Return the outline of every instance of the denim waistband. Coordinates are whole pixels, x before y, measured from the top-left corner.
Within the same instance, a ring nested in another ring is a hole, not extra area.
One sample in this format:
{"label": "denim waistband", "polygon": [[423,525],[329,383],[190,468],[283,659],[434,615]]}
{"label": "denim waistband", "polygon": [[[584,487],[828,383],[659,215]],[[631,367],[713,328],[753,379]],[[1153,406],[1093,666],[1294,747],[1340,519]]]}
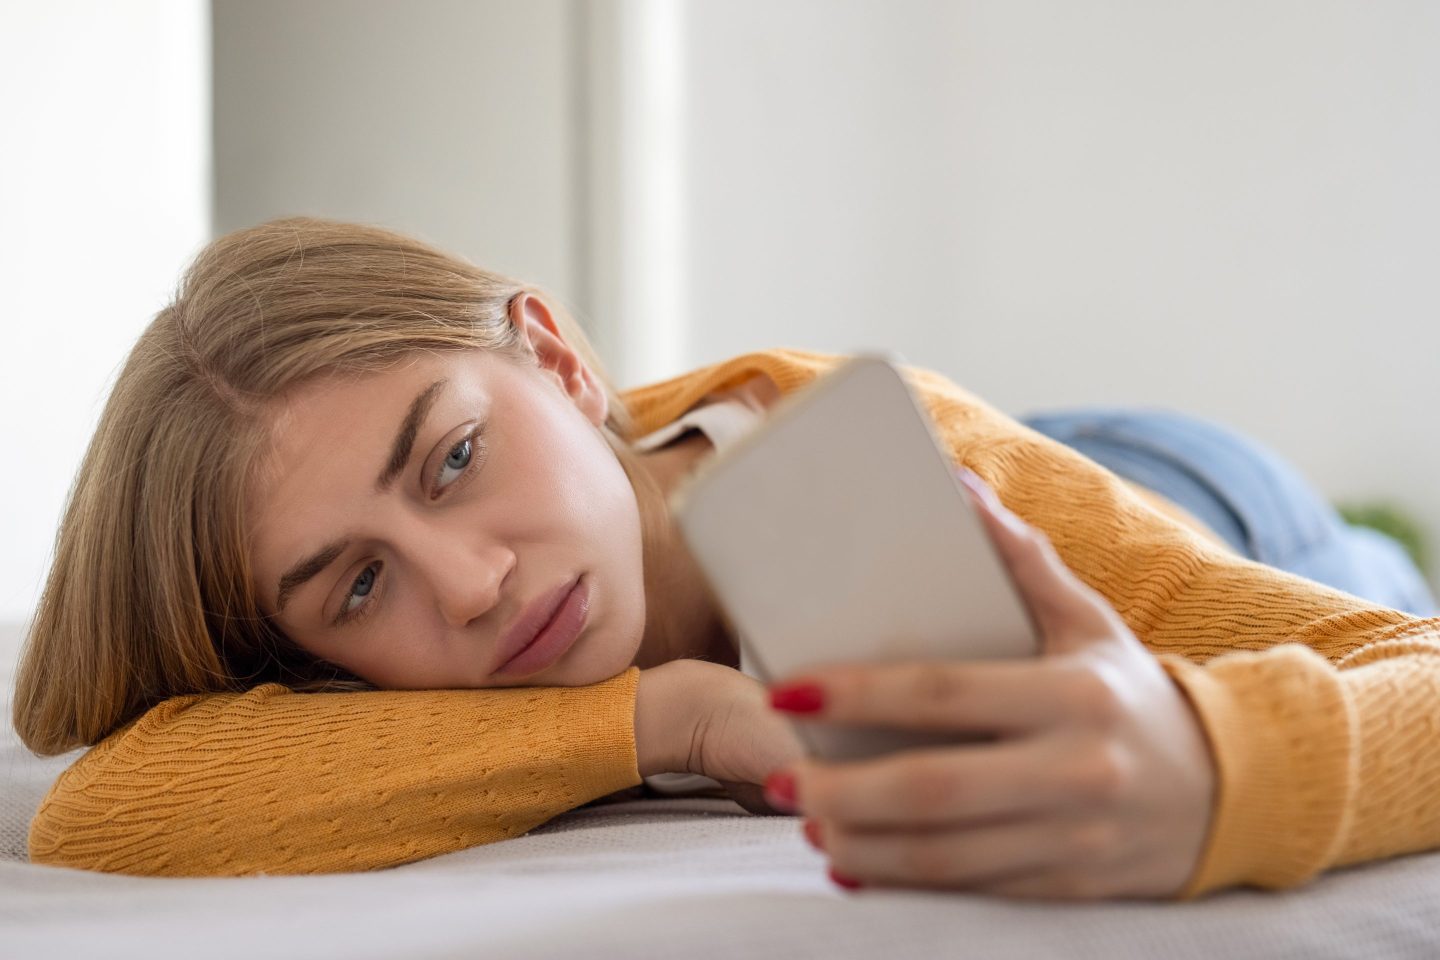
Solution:
{"label": "denim waistband", "polygon": [[1437,615],[1437,603],[1413,561],[1397,541],[1376,530],[1349,525],[1294,467],[1255,440],[1221,424],[1177,411],[1152,408],[1094,406],[1036,413],[1018,418],[1021,423],[1073,448],[1118,475],[1157,492],[1201,520],[1242,555],[1390,607],[1421,616]]}

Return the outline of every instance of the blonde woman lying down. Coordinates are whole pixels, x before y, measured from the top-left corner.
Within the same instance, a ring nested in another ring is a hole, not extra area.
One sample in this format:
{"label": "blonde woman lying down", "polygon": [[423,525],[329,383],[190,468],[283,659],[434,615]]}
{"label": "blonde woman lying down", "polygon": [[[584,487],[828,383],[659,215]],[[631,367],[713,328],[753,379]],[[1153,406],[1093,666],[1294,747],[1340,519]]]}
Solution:
{"label": "blonde woman lying down", "polygon": [[[793,349],[763,349],[616,395],[578,327],[543,293],[386,230],[295,218],[236,232],[209,245],[130,353],[80,469],[17,680],[14,725],[30,749],[46,755],[94,744],[51,788],[30,829],[32,861],[139,875],[224,875],[368,870],[519,835],[571,808],[684,773],[709,778],[753,812],[797,812],[840,883],[963,890],[1017,897],[1186,899],[1233,885],[1293,887],[1330,868],[1440,846],[1440,742],[1431,734],[1440,697],[1440,623],[1251,558],[1190,510],[998,411],[938,374],[915,366],[904,371],[935,422],[1045,637],[1044,656],[1020,663],[833,665],[798,678],[813,689],[770,693],[744,670],[732,636],[666,517],[664,494],[727,436],[720,422],[752,421],[844,358]],[[996,732],[996,741],[832,765],[805,758],[781,705],[796,719]],[[512,656],[558,608],[574,642]]]}

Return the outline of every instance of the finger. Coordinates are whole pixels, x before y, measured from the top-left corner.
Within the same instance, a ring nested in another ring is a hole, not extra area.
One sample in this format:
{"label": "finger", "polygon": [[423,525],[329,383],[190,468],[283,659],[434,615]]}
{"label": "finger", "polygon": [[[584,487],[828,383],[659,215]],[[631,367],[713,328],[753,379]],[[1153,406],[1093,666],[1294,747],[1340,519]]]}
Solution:
{"label": "finger", "polygon": [[834,763],[812,760],[801,761],[792,768],[795,802],[805,816],[842,824],[848,829],[913,829],[930,826],[949,826],[989,819],[1093,809],[1105,798],[1110,771],[1096,765],[1088,752],[1063,749],[1065,740],[1028,738],[1005,743],[905,750],[869,760]]}
{"label": "finger", "polygon": [[1075,721],[1085,692],[1076,665],[1059,657],[1007,660],[874,662],[821,665],[772,686],[772,692],[783,686],[815,686],[822,702],[817,710],[800,715],[804,720],[847,725],[889,727],[904,730],[951,732],[992,732],[1003,736],[1033,732]]}
{"label": "finger", "polygon": [[752,814],[781,816],[788,815],[787,811],[777,809],[769,804],[760,785],[736,781],[719,780],[718,782],[724,787],[730,799]]}
{"label": "finger", "polygon": [[1085,625],[1103,626],[1108,602],[1081,580],[1066,566],[1045,532],[1027,523],[1002,503],[992,489],[972,471],[960,466],[955,472],[969,491],[984,525],[1042,631],[1046,636],[1067,626],[1073,629],[1079,619]]}
{"label": "finger", "polygon": [[1072,821],[1027,817],[948,829],[896,832],[855,831],[842,824],[818,821],[819,840],[833,870],[867,885],[936,888],[986,887],[1018,891],[1038,889],[1036,883],[1063,870],[1101,869],[1114,854],[1113,829],[1107,821]]}

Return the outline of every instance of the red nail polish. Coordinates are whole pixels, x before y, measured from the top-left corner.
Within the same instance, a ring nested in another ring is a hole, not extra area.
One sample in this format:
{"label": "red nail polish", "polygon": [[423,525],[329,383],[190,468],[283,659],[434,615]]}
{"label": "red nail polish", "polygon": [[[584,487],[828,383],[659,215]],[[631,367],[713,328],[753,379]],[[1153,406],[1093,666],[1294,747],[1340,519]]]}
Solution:
{"label": "red nail polish", "polygon": [[859,889],[863,884],[859,881],[846,875],[839,873],[832,868],[829,868],[829,875],[831,880],[838,885],[847,889]]}
{"label": "red nail polish", "polygon": [[816,849],[820,851],[824,851],[824,847],[819,826],[815,820],[806,817],[802,824],[802,828],[807,841]]}
{"label": "red nail polish", "polygon": [[766,801],[774,808],[793,813],[796,807],[796,789],[793,775],[785,771],[778,771],[769,775],[763,787]]}
{"label": "red nail polish", "polygon": [[770,690],[772,707],[777,710],[799,713],[812,713],[822,709],[824,701],[824,693],[820,687],[812,683],[800,683],[774,687]]}

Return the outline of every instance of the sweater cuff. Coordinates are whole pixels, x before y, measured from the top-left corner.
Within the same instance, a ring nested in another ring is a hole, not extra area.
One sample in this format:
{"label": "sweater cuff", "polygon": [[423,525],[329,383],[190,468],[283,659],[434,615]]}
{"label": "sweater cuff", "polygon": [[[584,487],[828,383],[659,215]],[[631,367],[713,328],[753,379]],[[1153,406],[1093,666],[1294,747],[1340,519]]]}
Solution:
{"label": "sweater cuff", "polygon": [[1352,708],[1337,672],[1322,656],[1303,644],[1287,643],[1259,652],[1231,652],[1199,665],[1175,654],[1157,654],[1160,664],[1190,700],[1205,731],[1216,766],[1217,788],[1209,835],[1195,870],[1173,899],[1190,900],[1214,890],[1236,885],[1282,888],[1302,884],[1335,861],[1348,829],[1356,778],[1353,759],[1358,740]]}
{"label": "sweater cuff", "polygon": [[586,735],[571,742],[577,752],[562,768],[565,784],[577,805],[643,783],[638,767],[634,726],[640,669],[632,665],[620,674],[585,688],[594,695],[589,697],[573,696],[556,698],[557,708],[556,727],[561,730],[584,730]]}

